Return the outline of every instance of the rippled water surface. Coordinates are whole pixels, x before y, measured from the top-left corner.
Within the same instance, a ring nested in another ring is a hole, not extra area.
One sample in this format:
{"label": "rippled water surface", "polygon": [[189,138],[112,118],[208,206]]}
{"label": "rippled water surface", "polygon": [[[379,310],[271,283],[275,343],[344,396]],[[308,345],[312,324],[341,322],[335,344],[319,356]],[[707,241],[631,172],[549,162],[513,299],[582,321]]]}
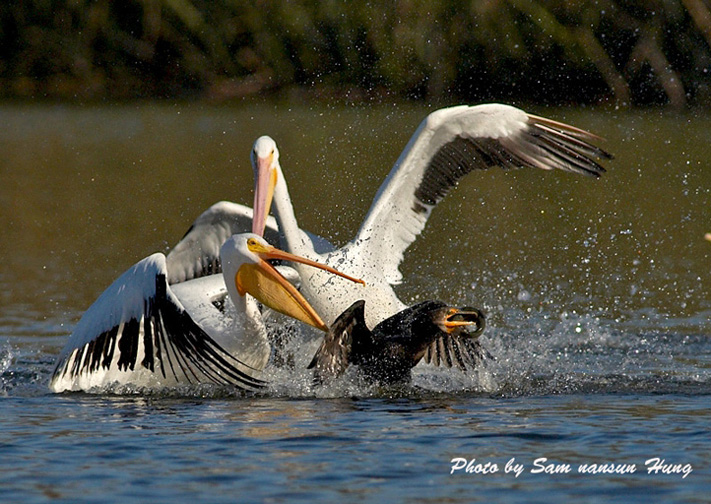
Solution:
{"label": "rippled water surface", "polygon": [[[407,253],[399,295],[408,302],[429,298],[482,307],[489,319],[482,341],[496,359],[473,375],[422,367],[408,389],[374,389],[346,381],[325,390],[313,390],[305,367],[311,346],[299,356],[296,369],[271,371],[271,388],[257,396],[201,386],[162,393],[49,394],[46,386],[57,355],[81,314],[111,281],[140,258],[175,244],[200,212],[218,200],[251,201],[250,143],[267,132],[280,144],[282,163],[302,226],[342,244],[354,234],[380,182],[428,109],[409,106],[311,109],[269,104],[232,107],[146,105],[97,108],[1,106],[0,219],[4,235],[0,245],[0,490],[6,502],[249,502],[417,500],[427,502],[706,502],[710,490],[711,404],[711,243],[703,238],[711,229],[710,117],[642,112],[541,109],[531,111],[595,131],[605,137],[604,147],[616,155],[602,180],[531,170],[473,173],[436,209],[424,233]],[[628,474],[585,474],[592,464],[635,465]],[[672,473],[650,472],[657,458]],[[461,458],[471,465],[450,474]]]}

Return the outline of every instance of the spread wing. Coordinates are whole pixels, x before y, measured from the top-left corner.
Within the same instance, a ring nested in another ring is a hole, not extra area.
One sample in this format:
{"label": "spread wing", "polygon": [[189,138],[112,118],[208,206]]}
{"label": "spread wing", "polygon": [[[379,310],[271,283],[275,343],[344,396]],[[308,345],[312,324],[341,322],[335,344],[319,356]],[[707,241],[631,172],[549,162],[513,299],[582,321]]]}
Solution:
{"label": "spread wing", "polygon": [[477,339],[471,338],[459,338],[444,334],[433,341],[425,352],[423,358],[426,363],[430,363],[436,366],[445,366],[450,368],[454,366],[458,367],[463,371],[476,368],[484,359],[491,358],[491,356],[481,345]]}
{"label": "spread wing", "polygon": [[148,257],[130,268],[111,285],[83,315],[62,352],[50,382],[50,388],[57,393],[66,390],[87,390],[116,383],[150,387],[192,383],[231,384],[244,389],[262,388],[264,382],[254,377],[258,372],[229,353],[193,320],[168,285],[165,256],[159,253]]}
{"label": "spread wing", "polygon": [[[183,237],[168,254],[166,259],[168,275],[168,283],[172,284],[221,272],[221,267],[219,255],[221,246],[230,237],[235,234],[251,232],[252,226],[252,208],[243,205],[226,201],[222,201],[211,206],[196,219]],[[265,232],[265,239],[271,243],[279,243],[278,228],[275,220],[271,216],[267,221]]]}
{"label": "spread wing", "polygon": [[[476,368],[483,360],[494,358],[481,345],[478,339],[485,328],[486,318],[483,311],[468,307],[460,309],[471,314],[476,314],[476,328],[467,330],[461,330],[451,333],[440,332],[438,336],[427,348],[422,358],[426,363],[430,363],[436,366],[458,367],[463,371]],[[470,315],[469,320],[473,320]]]}
{"label": "spread wing", "polygon": [[[555,169],[597,177],[606,171],[596,160],[612,158],[609,154],[590,143],[600,139],[592,134],[565,124],[528,114],[514,107],[498,104],[487,104],[476,106],[460,106],[438,110],[427,117],[418,128],[380,188],[354,242],[359,246],[376,248],[381,251],[379,260],[386,278],[392,284],[400,283],[402,277],[398,269],[405,251],[423,229],[434,207],[462,177],[476,169],[529,167],[551,170]],[[371,249],[366,253],[371,255],[378,250]]]}
{"label": "spread wing", "polygon": [[[183,237],[167,255],[168,284],[173,284],[217,273],[222,271],[219,255],[221,246],[230,237],[235,234],[251,232],[253,209],[237,203],[222,201],[211,206],[196,219]],[[270,216],[267,220],[264,236],[267,241],[272,244],[279,244],[279,234],[276,220]],[[325,239],[307,232],[314,244],[317,251],[322,252],[333,250],[333,246]]]}
{"label": "spread wing", "polygon": [[324,340],[307,368],[314,369],[314,382],[322,383],[336,378],[343,374],[351,362],[351,355],[354,338],[358,338],[361,330],[369,331],[365,323],[364,308],[365,302],[361,300],[356,302],[339,316],[332,325],[328,333],[324,336]]}

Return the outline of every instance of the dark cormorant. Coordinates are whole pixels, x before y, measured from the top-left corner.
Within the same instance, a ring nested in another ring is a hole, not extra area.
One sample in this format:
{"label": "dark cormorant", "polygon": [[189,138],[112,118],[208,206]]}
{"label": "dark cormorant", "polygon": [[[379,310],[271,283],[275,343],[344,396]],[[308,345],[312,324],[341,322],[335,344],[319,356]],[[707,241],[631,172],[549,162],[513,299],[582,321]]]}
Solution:
{"label": "dark cormorant", "polygon": [[477,339],[485,328],[485,316],[480,310],[473,308],[453,308],[440,301],[425,301],[403,310],[378,324],[371,332],[366,325],[364,309],[365,301],[359,300],[352,305],[336,319],[308,367],[314,369],[314,379],[319,384],[342,375],[350,364],[356,365],[367,379],[383,384],[388,384],[407,381],[411,378],[411,369],[424,358],[426,362],[449,367],[456,365],[462,369],[473,368],[489,354],[481,346]]}

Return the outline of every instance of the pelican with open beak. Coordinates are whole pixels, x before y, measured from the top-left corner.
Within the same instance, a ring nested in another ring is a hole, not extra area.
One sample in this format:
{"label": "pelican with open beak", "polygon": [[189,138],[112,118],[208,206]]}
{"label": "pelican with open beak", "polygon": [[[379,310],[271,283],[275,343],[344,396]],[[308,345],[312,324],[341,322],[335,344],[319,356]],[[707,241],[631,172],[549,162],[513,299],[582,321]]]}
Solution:
{"label": "pelican with open beak", "polygon": [[282,260],[318,268],[357,282],[363,282],[341,274],[330,267],[274,248],[258,235],[247,233],[230,237],[220,249],[222,274],[210,275],[174,284],[169,284],[165,256],[160,253],[153,254],[130,268],[107,289],[82,316],[60,356],[50,382],[51,391],[59,392],[68,390],[105,391],[108,386],[129,386],[145,388],[160,388],[186,384],[211,383],[253,390],[265,386],[260,376],[269,359],[270,346],[257,302],[327,332],[328,327],[308,302],[268,261]]}
{"label": "pelican with open beak", "polygon": [[363,281],[342,273],[331,267],[278,249],[270,245],[262,238],[256,234],[234,235],[224,243],[221,249],[224,281],[232,299],[245,299],[245,294],[249,293],[256,299],[265,305],[279,312],[303,322],[328,333],[329,328],[300,292],[268,261],[273,260],[287,261],[313,267],[344,278],[350,281],[364,285]]}

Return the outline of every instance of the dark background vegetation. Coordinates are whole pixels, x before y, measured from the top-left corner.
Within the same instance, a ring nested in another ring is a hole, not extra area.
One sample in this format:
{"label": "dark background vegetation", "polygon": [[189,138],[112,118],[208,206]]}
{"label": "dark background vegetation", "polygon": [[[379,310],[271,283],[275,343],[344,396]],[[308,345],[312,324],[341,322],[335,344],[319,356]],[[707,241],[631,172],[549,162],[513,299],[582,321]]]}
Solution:
{"label": "dark background vegetation", "polygon": [[589,104],[707,106],[711,103],[711,2],[707,0],[538,0],[506,0],[456,1],[393,0],[381,2],[299,0],[286,2],[219,0],[29,0],[0,2],[0,99],[55,99],[85,101],[152,98],[225,100],[260,95],[359,102],[396,98],[434,101],[477,101],[499,100]]}

